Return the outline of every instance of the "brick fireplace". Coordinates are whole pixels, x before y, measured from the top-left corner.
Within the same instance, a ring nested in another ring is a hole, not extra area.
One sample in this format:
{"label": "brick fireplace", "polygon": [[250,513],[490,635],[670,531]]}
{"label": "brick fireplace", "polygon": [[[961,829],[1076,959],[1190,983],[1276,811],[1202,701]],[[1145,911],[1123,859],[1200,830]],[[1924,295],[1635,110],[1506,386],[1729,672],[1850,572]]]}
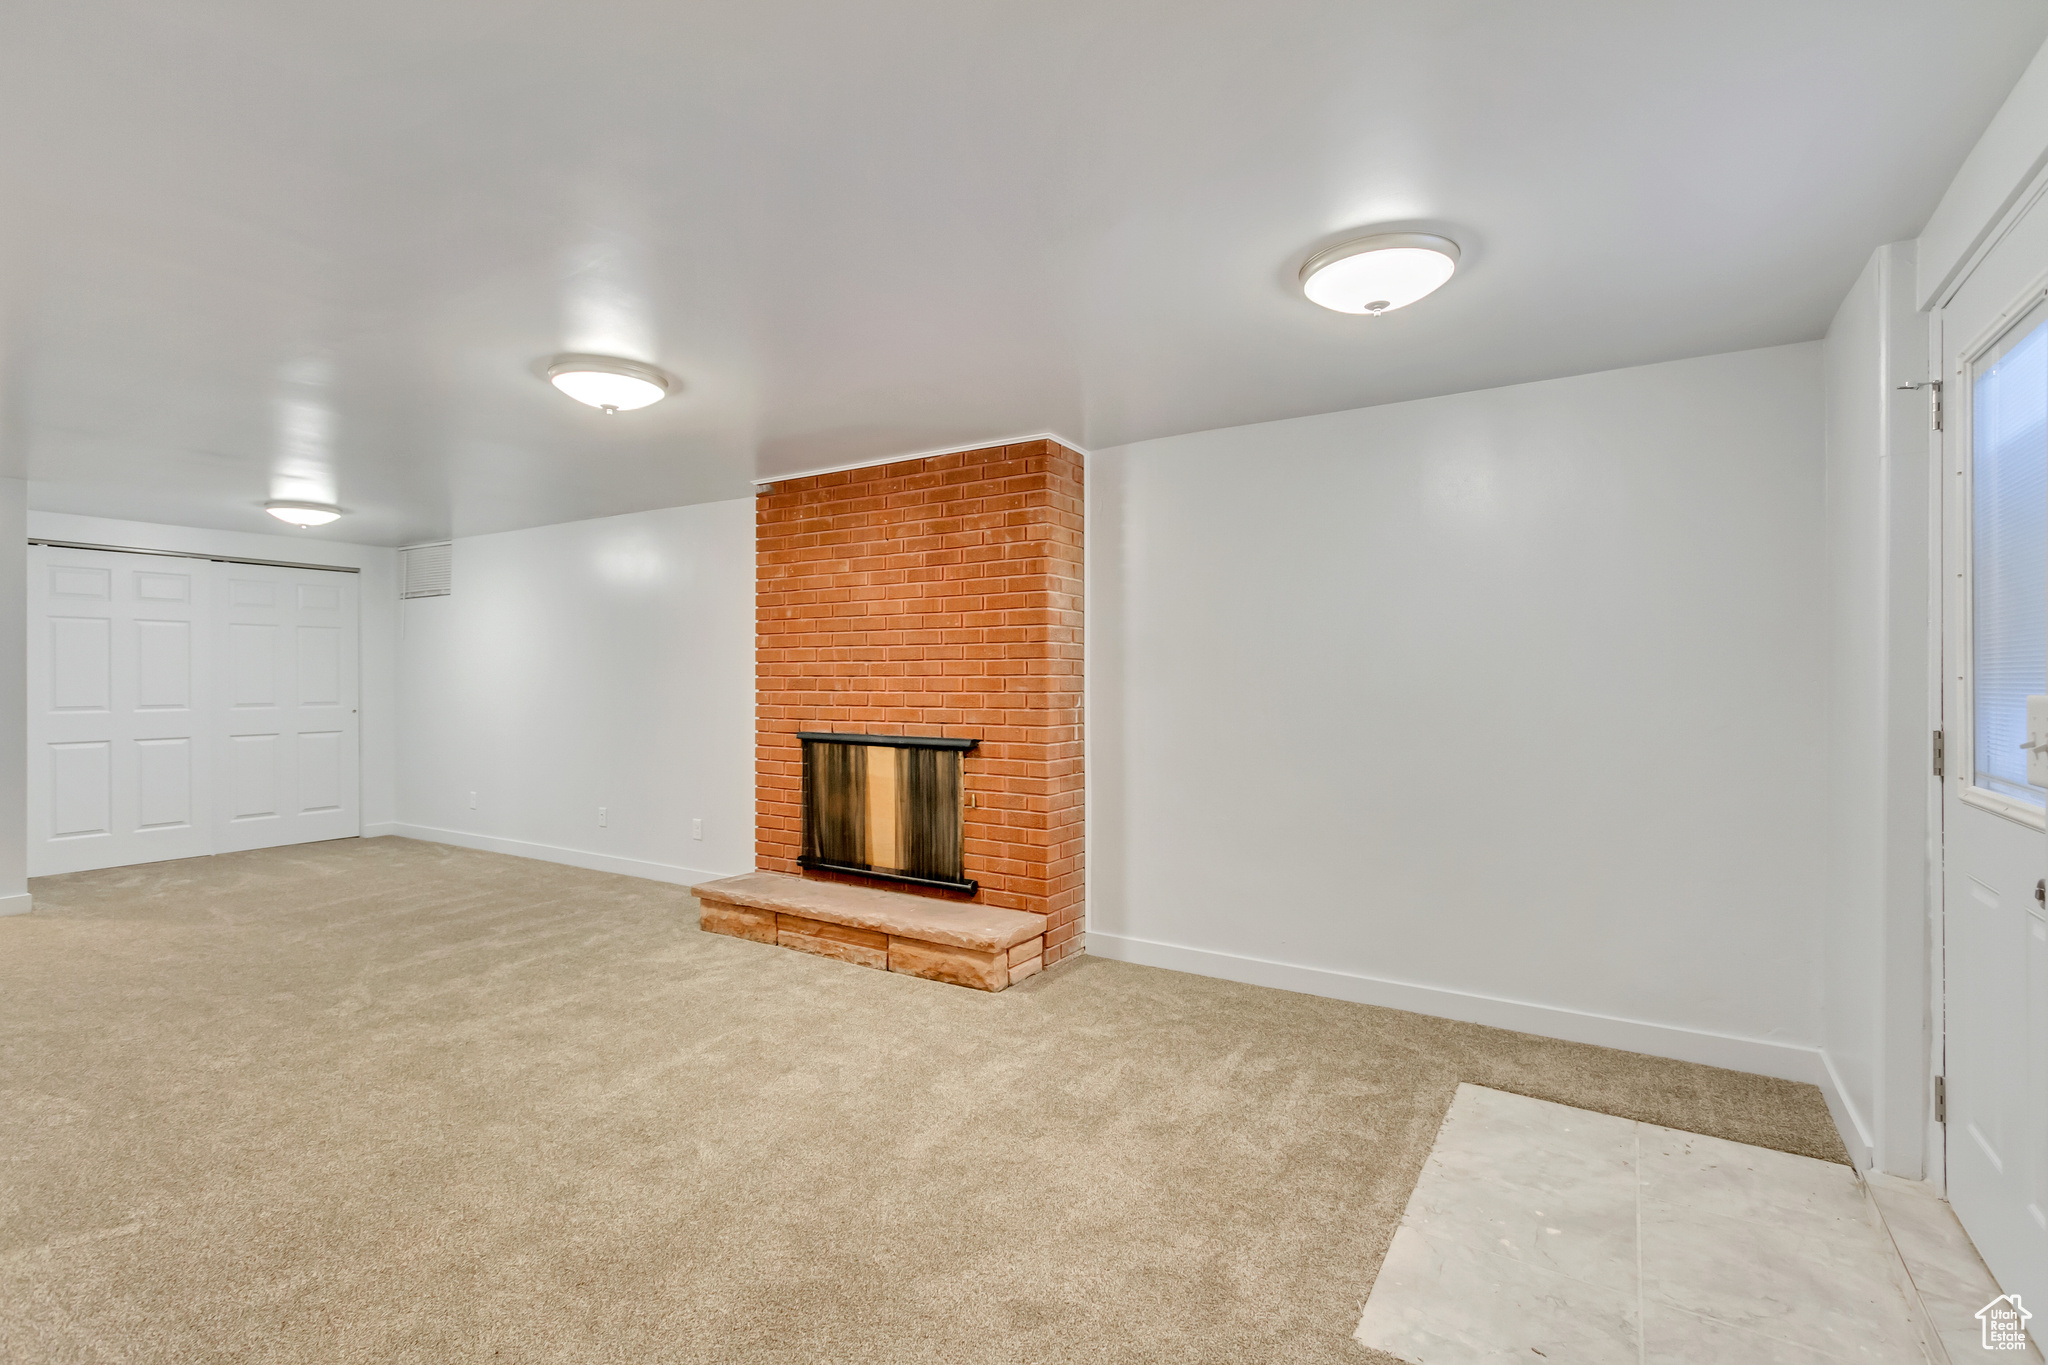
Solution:
{"label": "brick fireplace", "polygon": [[[1082,460],[1054,440],[1035,440],[786,481],[757,500],[757,866],[761,869],[1045,916],[1044,964],[1079,951],[1083,900],[1082,628]],[[979,885],[971,897],[798,866],[803,831],[801,731],[977,739],[963,766],[965,875]]]}

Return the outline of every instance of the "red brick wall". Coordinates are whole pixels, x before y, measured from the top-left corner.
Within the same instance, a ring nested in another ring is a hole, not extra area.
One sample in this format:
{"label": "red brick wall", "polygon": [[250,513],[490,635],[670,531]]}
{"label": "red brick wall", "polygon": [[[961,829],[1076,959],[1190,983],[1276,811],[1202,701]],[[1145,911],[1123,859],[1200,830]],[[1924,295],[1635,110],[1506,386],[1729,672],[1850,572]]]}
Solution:
{"label": "red brick wall", "polygon": [[[973,901],[1048,915],[1047,965],[1081,949],[1083,840],[1082,683],[1082,460],[1057,442],[1035,441],[780,482],[757,502],[757,866],[797,874],[802,824],[800,730],[973,737],[983,742],[965,758],[966,874],[981,883]],[[863,879],[816,872],[803,875],[851,882]]]}

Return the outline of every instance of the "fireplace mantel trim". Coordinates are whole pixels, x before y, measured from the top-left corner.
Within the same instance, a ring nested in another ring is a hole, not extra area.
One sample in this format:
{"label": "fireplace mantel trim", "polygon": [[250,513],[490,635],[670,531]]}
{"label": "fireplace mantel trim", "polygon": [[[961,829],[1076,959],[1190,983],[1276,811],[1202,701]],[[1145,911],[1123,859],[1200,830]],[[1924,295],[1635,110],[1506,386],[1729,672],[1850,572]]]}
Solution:
{"label": "fireplace mantel trim", "polygon": [[979,746],[981,740],[938,737],[877,735],[860,733],[812,732],[796,732],[796,738],[801,741],[811,741],[855,745],[971,751]]}

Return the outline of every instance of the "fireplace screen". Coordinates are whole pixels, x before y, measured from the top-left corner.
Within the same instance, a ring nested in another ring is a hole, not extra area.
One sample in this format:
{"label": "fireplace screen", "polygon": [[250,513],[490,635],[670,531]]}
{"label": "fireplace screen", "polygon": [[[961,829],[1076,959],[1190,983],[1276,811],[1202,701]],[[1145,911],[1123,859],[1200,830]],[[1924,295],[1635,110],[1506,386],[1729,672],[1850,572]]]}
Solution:
{"label": "fireplace screen", "polygon": [[964,875],[962,762],[964,753],[979,744],[977,740],[801,732],[803,752],[803,851],[799,865],[969,892],[979,885]]}

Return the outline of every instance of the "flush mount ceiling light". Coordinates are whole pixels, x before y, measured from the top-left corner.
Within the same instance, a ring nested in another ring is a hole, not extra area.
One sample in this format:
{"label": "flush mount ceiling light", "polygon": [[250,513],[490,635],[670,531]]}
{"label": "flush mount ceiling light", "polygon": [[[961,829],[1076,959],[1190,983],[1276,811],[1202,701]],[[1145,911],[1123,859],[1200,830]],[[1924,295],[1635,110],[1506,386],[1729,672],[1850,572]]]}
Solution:
{"label": "flush mount ceiling light", "polygon": [[329,524],[343,515],[340,509],[332,505],[297,501],[270,501],[265,504],[265,508],[272,516],[302,528]]}
{"label": "flush mount ceiling light", "polygon": [[554,357],[546,371],[549,381],[567,396],[609,414],[643,408],[661,400],[674,388],[673,378],[654,366],[623,358],[584,354],[570,354]]}
{"label": "flush mount ceiling light", "polygon": [[1412,303],[1434,292],[1453,276],[1459,257],[1459,247],[1448,238],[1422,233],[1391,233],[1355,239],[1314,254],[1303,266],[1299,277],[1306,296],[1315,303],[1335,311],[1376,316]]}

